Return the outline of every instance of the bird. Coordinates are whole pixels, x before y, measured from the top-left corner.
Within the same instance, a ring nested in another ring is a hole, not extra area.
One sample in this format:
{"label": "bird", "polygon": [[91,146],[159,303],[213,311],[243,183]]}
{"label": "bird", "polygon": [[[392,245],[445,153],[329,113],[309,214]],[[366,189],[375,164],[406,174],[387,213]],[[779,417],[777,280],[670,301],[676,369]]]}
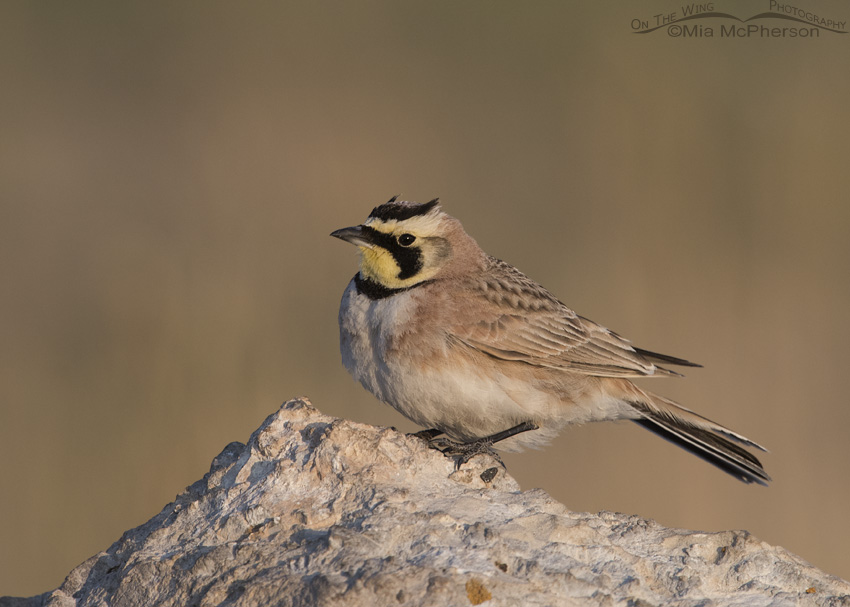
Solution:
{"label": "bird", "polygon": [[642,389],[631,380],[638,378],[681,376],[667,366],[701,367],[696,363],[632,346],[624,337],[576,313],[518,269],[484,252],[457,219],[444,212],[438,198],[422,204],[393,198],[374,208],[362,224],[335,230],[330,235],[357,246],[360,254],[359,269],[343,292],[339,312],[340,349],[343,365],[368,391],[425,430],[415,434],[444,453],[458,457],[458,466],[479,453],[545,447],[565,426],[604,421],[629,420],[701,458],[743,482],[765,485],[771,480],[758,458],[747,449],[766,450],[763,446],[664,397]]}

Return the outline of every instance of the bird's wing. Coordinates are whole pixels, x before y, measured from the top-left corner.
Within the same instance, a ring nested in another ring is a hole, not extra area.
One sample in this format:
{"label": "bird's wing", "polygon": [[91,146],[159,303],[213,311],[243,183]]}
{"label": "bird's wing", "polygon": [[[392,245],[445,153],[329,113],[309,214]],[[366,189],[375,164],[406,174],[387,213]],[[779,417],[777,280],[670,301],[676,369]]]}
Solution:
{"label": "bird's wing", "polygon": [[469,312],[462,315],[465,321],[452,327],[452,337],[460,343],[502,360],[519,361],[536,366],[562,369],[589,375],[608,377],[636,377],[658,375],[679,375],[674,372],[655,365],[653,361],[696,366],[687,361],[634,348],[629,342],[615,333],[573,312],[542,287],[508,264],[492,259],[494,267],[463,290],[473,299],[465,308]]}

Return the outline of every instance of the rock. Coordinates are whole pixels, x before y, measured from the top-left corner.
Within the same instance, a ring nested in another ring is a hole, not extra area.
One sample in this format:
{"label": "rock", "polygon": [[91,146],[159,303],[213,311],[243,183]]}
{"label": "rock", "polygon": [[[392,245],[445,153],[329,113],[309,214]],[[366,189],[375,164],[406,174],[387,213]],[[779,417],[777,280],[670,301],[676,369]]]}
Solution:
{"label": "rock", "polygon": [[477,456],[459,471],[451,461],[419,440],[391,429],[368,426],[322,415],[304,398],[286,403],[254,432],[247,445],[232,442],[214,459],[209,474],[189,487],[150,521],[125,533],[115,544],[76,567],[56,591],[27,599],[0,598],[0,607],[70,606],[343,605],[393,606],[416,605],[695,605],[753,606],[798,605],[850,605],[850,583],[826,574],[783,549],[765,544],[744,531],[705,533],[666,528],[643,518],[608,512],[596,514],[571,512],[540,490],[523,491],[490,456]]}

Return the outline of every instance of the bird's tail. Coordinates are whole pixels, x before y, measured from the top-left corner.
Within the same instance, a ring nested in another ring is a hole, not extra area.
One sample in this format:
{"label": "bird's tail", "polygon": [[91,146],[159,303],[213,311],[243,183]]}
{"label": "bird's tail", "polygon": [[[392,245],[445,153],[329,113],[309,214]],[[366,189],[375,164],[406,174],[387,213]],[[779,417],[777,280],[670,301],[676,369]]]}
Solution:
{"label": "bird's tail", "polygon": [[631,384],[627,401],[633,407],[637,414],[632,420],[636,423],[712,464],[727,473],[746,483],[756,483],[766,486],[771,479],[758,459],[740,445],[767,452],[765,448],[751,440],[725,427],[699,415],[668,399],[644,391]]}

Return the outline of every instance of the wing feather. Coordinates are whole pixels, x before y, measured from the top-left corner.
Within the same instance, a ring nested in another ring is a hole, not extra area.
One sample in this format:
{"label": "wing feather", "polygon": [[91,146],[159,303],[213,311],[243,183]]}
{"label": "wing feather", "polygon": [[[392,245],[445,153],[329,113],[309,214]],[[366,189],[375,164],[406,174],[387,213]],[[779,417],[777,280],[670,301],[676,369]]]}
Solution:
{"label": "wing feather", "polygon": [[469,322],[461,322],[453,328],[453,338],[466,346],[503,360],[519,361],[536,366],[568,370],[589,375],[612,377],[636,377],[656,375],[679,375],[674,372],[656,365],[653,360],[677,364],[689,364],[684,360],[633,348],[627,340],[588,319],[579,316],[542,287],[508,264],[492,258],[486,272],[466,285],[464,290],[473,300],[467,307]]}

